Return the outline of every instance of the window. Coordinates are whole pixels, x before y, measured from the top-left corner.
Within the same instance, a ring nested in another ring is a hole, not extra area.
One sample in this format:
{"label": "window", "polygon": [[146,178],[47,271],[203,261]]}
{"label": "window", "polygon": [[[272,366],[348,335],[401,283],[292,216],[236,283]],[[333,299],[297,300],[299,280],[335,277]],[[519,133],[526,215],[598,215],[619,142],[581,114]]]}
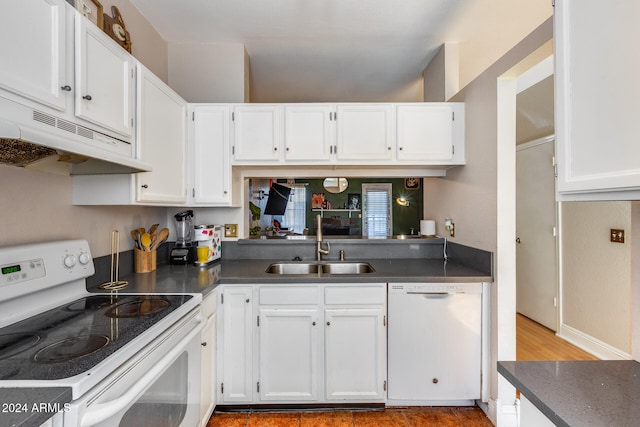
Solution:
{"label": "window", "polygon": [[306,226],[306,186],[298,184],[294,184],[292,185],[287,185],[292,188],[285,213],[282,217],[282,222],[281,226],[284,228],[288,228],[292,233],[302,234]]}
{"label": "window", "polygon": [[392,235],[392,216],[391,203],[392,183],[386,184],[363,184],[362,188],[363,236],[374,237],[384,237]]}

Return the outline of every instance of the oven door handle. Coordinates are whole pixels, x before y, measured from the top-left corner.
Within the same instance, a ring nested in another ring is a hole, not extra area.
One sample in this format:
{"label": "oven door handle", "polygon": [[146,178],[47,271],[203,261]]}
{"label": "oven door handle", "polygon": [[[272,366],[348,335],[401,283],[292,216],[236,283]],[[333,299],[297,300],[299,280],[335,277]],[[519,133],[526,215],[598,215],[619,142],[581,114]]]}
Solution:
{"label": "oven door handle", "polygon": [[156,365],[151,369],[124,394],[118,398],[108,402],[94,405],[82,417],[80,425],[84,427],[92,426],[106,420],[121,411],[133,402],[137,396],[149,386],[181,353],[190,341],[198,335],[199,336],[203,327],[202,322],[202,315],[197,315],[196,320],[198,327],[194,328],[182,341],[166,354],[162,361]]}

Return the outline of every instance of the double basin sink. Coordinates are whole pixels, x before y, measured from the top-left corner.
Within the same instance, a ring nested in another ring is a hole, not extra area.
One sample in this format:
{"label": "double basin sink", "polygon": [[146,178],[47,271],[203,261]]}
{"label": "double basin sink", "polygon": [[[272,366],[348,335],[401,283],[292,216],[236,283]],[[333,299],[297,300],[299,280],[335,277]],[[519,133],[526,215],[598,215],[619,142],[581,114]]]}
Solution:
{"label": "double basin sink", "polygon": [[295,261],[291,262],[281,262],[270,264],[265,273],[281,275],[307,275],[311,274],[348,275],[356,275],[370,273],[375,271],[373,267],[369,264],[364,262],[304,262]]}

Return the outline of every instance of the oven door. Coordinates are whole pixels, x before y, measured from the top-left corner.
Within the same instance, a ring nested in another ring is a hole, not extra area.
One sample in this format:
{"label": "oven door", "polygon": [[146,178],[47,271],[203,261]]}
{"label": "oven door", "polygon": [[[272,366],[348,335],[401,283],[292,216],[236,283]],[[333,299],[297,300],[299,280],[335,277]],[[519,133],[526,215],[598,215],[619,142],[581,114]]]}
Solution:
{"label": "oven door", "polygon": [[71,410],[65,414],[65,426],[140,426],[192,427],[199,424],[200,384],[200,333],[203,326],[199,308],[194,310],[166,332],[150,344],[137,356],[122,366],[95,389],[72,404]]}

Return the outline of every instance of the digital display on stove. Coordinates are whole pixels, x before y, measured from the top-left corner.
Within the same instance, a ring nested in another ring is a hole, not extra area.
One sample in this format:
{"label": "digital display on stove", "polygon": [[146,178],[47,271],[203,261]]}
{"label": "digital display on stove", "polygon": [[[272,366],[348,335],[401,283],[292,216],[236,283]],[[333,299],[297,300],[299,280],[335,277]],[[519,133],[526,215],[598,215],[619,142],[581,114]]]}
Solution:
{"label": "digital display on stove", "polygon": [[10,274],[18,272],[22,271],[21,270],[21,266],[19,265],[15,265],[11,266],[6,266],[1,268],[2,275]]}

